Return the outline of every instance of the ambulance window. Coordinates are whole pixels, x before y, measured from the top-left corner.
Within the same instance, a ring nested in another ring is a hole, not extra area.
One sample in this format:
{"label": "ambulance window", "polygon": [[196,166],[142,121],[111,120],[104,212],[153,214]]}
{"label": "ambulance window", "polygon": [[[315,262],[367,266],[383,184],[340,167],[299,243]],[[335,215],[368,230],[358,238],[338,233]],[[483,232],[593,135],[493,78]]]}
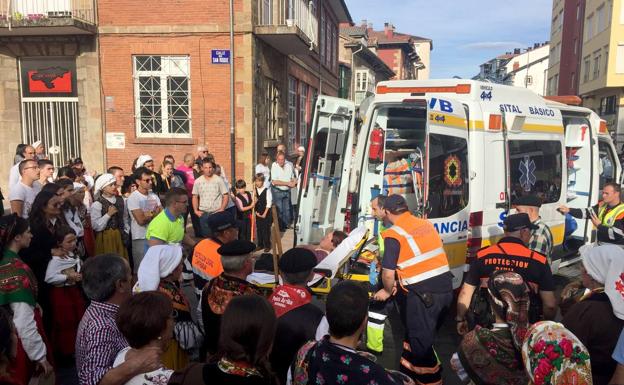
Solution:
{"label": "ambulance window", "polygon": [[428,202],[430,208],[428,218],[438,218],[447,217],[465,208],[468,202],[468,169],[467,164],[468,152],[466,139],[451,136],[436,134],[429,134],[429,187]]}
{"label": "ambulance window", "polygon": [[599,146],[599,188],[601,191],[606,183],[613,182],[615,181],[615,158],[611,148],[606,140],[600,138],[598,142]]}
{"label": "ambulance window", "polygon": [[551,203],[559,201],[562,182],[562,152],[561,143],[557,141],[510,140],[509,144],[511,201],[518,197],[528,195],[538,195],[544,203]]}

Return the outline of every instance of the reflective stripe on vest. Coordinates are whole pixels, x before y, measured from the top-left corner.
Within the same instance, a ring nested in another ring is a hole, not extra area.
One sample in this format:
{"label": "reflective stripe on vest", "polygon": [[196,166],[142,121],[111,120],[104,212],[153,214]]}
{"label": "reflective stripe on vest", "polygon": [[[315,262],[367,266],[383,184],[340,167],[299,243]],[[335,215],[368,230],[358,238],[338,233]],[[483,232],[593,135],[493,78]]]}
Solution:
{"label": "reflective stripe on vest", "polygon": [[438,254],[445,253],[443,246],[430,251],[423,253],[422,254],[420,249],[412,236],[399,226],[394,226],[393,228],[396,232],[405,237],[411,249],[415,256],[403,262],[397,264],[398,269],[405,269],[405,268],[427,260],[438,255]]}
{"label": "reflective stripe on vest", "polygon": [[450,271],[447,258],[439,235],[431,223],[425,220],[417,218],[406,212],[398,218],[396,222],[392,227],[382,234],[384,238],[394,238],[399,242],[400,246],[399,257],[397,263],[397,274],[402,285],[408,285],[420,282],[444,273]]}
{"label": "reflective stripe on vest", "polygon": [[605,212],[608,206],[606,204],[600,207],[599,211],[598,216],[601,220],[602,224],[609,227],[612,227],[614,223],[618,216],[624,213],[624,203],[620,203],[615,207],[605,214]]}
{"label": "reflective stripe on vest", "polygon": [[220,256],[216,250],[222,245],[211,239],[205,239],[198,243],[195,248],[192,259],[192,267],[193,273],[208,281],[216,277],[222,273],[223,269]]}

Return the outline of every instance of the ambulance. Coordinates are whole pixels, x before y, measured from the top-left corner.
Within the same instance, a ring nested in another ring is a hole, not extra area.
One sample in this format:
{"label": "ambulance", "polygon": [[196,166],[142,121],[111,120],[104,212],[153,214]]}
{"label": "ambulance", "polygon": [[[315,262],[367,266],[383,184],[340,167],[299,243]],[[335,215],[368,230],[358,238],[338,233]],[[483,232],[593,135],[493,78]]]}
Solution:
{"label": "ambulance", "polygon": [[516,197],[530,194],[539,196],[544,201],[539,214],[553,233],[555,250],[551,260],[552,271],[578,260],[578,247],[595,240],[595,229],[590,221],[567,218],[556,210],[561,205],[582,209],[597,204],[604,183],[620,180],[621,169],[613,143],[604,122],[591,110],[546,99],[527,89],[478,81],[453,79],[449,80],[406,80],[379,82],[374,95],[366,99],[357,111],[352,101],[320,95],[316,103],[299,194],[295,241],[298,245],[318,243],[325,234],[333,229],[348,230],[364,225],[373,237],[379,230],[379,224],[371,215],[370,200],[378,194],[400,194],[405,197],[412,212],[431,221],[441,236],[454,277],[454,286],[458,287],[471,259],[479,248],[495,243],[503,234],[502,224]]}

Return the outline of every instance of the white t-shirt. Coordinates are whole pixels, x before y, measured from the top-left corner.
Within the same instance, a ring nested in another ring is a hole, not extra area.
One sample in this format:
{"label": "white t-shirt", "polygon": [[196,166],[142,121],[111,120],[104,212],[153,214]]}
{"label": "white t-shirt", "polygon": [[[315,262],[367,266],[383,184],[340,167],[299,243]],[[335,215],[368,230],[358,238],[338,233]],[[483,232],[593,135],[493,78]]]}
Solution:
{"label": "white t-shirt", "polygon": [[17,163],[11,167],[9,177],[9,182],[8,186],[10,191],[12,189],[14,185],[18,184],[20,180],[19,167],[19,163],[21,162]]}
{"label": "white t-shirt", "polygon": [[[174,370],[170,370],[163,368],[161,368],[154,371],[137,375],[125,383],[125,385],[160,385],[167,384],[168,381]],[[127,353],[131,348],[127,347],[120,351],[115,359],[113,364],[113,368],[117,367],[125,362],[125,357]]]}
{"label": "white t-shirt", "polygon": [[9,201],[23,201],[23,207],[22,212],[20,216],[27,219],[30,213],[32,204],[36,196],[41,190],[41,186],[39,182],[35,181],[32,187],[27,186],[21,182],[19,182],[15,185],[11,187],[9,195]]}
{"label": "white t-shirt", "polygon": [[269,167],[263,164],[259,163],[255,166],[255,172],[256,174],[261,173],[263,174],[265,178],[264,185],[266,187],[270,187],[270,177],[271,171]]}
{"label": "white t-shirt", "polygon": [[145,212],[152,211],[161,206],[160,200],[157,195],[150,191],[147,195],[144,195],[137,190],[136,189],[129,197],[127,201],[127,205],[131,220],[131,234],[133,240],[141,239],[145,239],[147,227],[139,225],[132,213],[133,210],[140,209]]}
{"label": "white t-shirt", "polygon": [[[271,180],[273,181],[290,182],[295,177],[293,164],[287,160],[282,168],[277,162],[274,162],[271,168]],[[283,191],[289,191],[290,187],[286,186],[273,186],[276,188]]]}

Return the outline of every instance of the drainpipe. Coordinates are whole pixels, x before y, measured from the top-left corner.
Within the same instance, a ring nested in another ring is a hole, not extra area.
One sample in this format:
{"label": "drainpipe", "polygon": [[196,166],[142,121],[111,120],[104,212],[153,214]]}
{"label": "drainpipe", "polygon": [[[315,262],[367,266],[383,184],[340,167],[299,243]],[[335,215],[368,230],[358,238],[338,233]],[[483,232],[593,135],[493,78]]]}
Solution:
{"label": "drainpipe", "polygon": [[234,23],[233,0],[229,0],[230,24],[230,141],[231,175],[230,182],[233,186],[236,182],[236,173],[235,168],[236,164],[235,151],[235,120],[234,79]]}
{"label": "drainpipe", "polygon": [[351,101],[355,101],[354,97],[355,93],[355,65],[354,58],[355,60],[355,55],[360,52],[364,49],[364,45],[360,44],[360,48],[352,53],[351,62],[351,78],[350,85],[351,83],[350,96]]}

